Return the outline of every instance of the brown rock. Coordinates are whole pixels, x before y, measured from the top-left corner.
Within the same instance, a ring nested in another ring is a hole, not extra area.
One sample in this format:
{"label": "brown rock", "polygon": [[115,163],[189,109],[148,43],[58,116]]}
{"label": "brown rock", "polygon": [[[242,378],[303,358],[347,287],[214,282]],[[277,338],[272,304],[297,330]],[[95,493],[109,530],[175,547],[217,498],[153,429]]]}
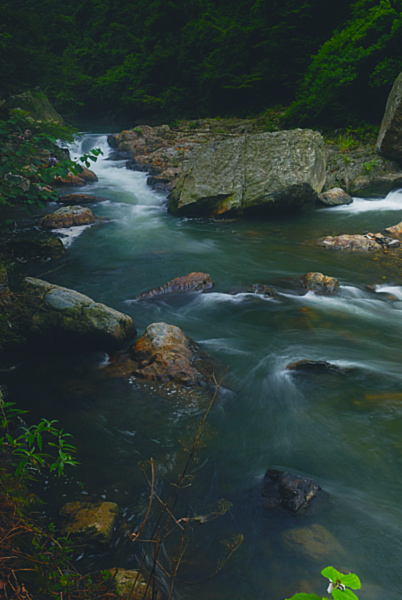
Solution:
{"label": "brown rock", "polygon": [[312,291],[323,294],[331,294],[339,288],[339,282],[336,278],[323,275],[322,273],[316,272],[311,272],[306,274],[301,277],[301,282],[306,291]]}
{"label": "brown rock", "polygon": [[95,173],[89,169],[83,168],[82,172],[76,175],[70,172],[66,178],[58,177],[54,178],[53,184],[57,186],[78,186],[85,185],[88,183],[93,183],[99,181]]}
{"label": "brown rock", "polygon": [[117,595],[128,600],[161,600],[162,596],[157,589],[155,594],[152,583],[148,585],[143,576],[137,570],[129,570],[118,568],[109,569],[113,579]]}
{"label": "brown rock", "polygon": [[45,216],[40,220],[40,224],[47,229],[69,228],[70,227],[95,223],[95,217],[90,208],[78,206],[68,206],[62,208],[51,214]]}
{"label": "brown rock", "polygon": [[326,205],[331,206],[342,205],[349,204],[353,202],[353,198],[342,189],[337,187],[338,188],[333,188],[325,192],[318,194],[319,201]]}
{"label": "brown rock", "polygon": [[389,235],[396,238],[402,238],[402,222],[399,223],[386,229],[385,232]]}
{"label": "brown rock", "polygon": [[290,530],[284,534],[283,539],[285,544],[292,553],[302,554],[314,560],[321,561],[330,557],[333,561],[333,557],[342,555],[343,549],[331,533],[322,526],[317,524],[314,524],[309,527]]}
{"label": "brown rock", "polygon": [[192,272],[186,276],[182,276],[171,280],[162,286],[155,288],[147,292],[142,293],[139,298],[148,298],[157,296],[168,293],[177,293],[184,292],[201,291],[212,288],[214,284],[209,274],[198,272]]}
{"label": "brown rock", "polygon": [[104,201],[103,199],[96,196],[83,194],[67,194],[69,195],[59,196],[58,202],[69,206],[78,205],[97,202]]}
{"label": "brown rock", "polygon": [[78,543],[88,544],[92,546],[102,545],[106,545],[110,543],[112,538],[113,530],[119,510],[118,505],[111,502],[103,502],[96,504],[76,501],[68,503],[61,509],[60,514],[65,521],[62,531],[64,535],[68,535]]}
{"label": "brown rock", "polygon": [[200,385],[206,385],[212,377],[212,367],[208,362],[207,358],[200,346],[192,340],[178,327],[164,323],[155,323],[148,326],[145,332],[137,341],[132,348],[132,357],[139,364],[133,373],[148,380],[155,380],[165,383],[172,381],[189,386]]}

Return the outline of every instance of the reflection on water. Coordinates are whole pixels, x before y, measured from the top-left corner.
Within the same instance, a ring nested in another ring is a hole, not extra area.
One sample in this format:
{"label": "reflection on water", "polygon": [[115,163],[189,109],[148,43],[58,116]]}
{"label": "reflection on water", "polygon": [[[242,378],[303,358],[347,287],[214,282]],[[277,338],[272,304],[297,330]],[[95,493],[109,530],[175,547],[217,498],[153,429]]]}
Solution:
{"label": "reflection on water", "polygon": [[[356,199],[351,206],[308,211],[264,222],[256,220],[221,222],[211,220],[174,218],[166,213],[166,198],[146,187],[146,175],[126,170],[123,163],[107,159],[106,136],[87,136],[77,152],[101,145],[105,157],[94,166],[100,180],[90,191],[107,200],[92,207],[96,215],[109,218],[102,226],[88,228],[70,244],[61,267],[45,276],[50,282],[71,287],[132,316],[140,333],[152,322],[161,321],[177,325],[229,369],[226,392],[221,394],[211,415],[207,445],[200,452],[193,485],[179,506],[179,511],[202,514],[222,497],[233,503],[226,515],[198,529],[183,569],[183,579],[201,579],[213,570],[220,555],[220,541],[240,532],[246,537],[242,546],[218,576],[202,585],[191,587],[177,581],[177,594],[182,598],[281,600],[295,592],[301,580],[309,581],[317,593],[326,593],[318,574],[326,564],[359,573],[364,585],[364,599],[400,598],[399,574],[401,541],[402,395],[401,346],[402,312],[401,250],[363,255],[334,253],[315,247],[313,241],[322,235],[380,229],[402,220],[402,192],[394,192],[382,201]],[[132,531],[142,521],[149,493],[138,464],[152,456],[157,466],[158,488],[163,496],[187,459],[179,440],[191,434],[205,407],[205,400],[186,401],[173,387],[166,396],[155,385],[145,388],[134,379],[105,378],[107,355],[33,357],[9,383],[11,393],[30,408],[32,417],[59,418],[65,430],[73,433],[81,466],[64,483],[48,481],[46,494],[55,510],[66,500],[81,494],[76,478],[82,481],[85,494],[118,502]],[[282,509],[271,511],[261,506],[259,489],[267,468],[282,468],[314,478],[324,491],[304,514],[295,516]],[[131,303],[142,292],[192,271],[209,272],[216,285],[211,293],[168,296]],[[335,296],[298,295],[294,279],[311,270],[339,278],[341,286]],[[121,540],[108,556],[93,560],[97,565],[135,567],[138,550]],[[288,372],[286,365],[300,359],[323,360],[345,367],[345,371],[297,374]],[[279,295],[271,298],[246,293],[228,294],[229,290],[263,282],[278,288]],[[43,266],[27,265],[31,275],[39,274]]]}

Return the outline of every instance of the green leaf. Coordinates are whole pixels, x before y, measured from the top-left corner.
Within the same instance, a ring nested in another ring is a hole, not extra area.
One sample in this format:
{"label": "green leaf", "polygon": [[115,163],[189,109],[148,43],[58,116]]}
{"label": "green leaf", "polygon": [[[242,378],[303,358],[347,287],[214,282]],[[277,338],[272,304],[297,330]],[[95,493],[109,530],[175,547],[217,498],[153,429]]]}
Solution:
{"label": "green leaf", "polygon": [[343,584],[342,579],[344,576],[344,574],[338,571],[334,568],[330,566],[328,566],[321,571],[321,574],[325,577],[330,580],[335,584],[337,581],[341,581]]}
{"label": "green leaf", "polygon": [[336,600],[359,600],[357,595],[355,593],[348,589],[343,590],[343,591],[339,589],[334,589],[332,592],[333,599]]}
{"label": "green leaf", "polygon": [[291,598],[285,600],[322,600],[322,597],[315,594],[303,593],[296,593],[296,594],[291,597]]}
{"label": "green leaf", "polygon": [[356,574],[352,573],[348,573],[350,574],[343,575],[341,581],[341,583],[353,589],[360,589],[361,587],[361,583],[359,578]]}

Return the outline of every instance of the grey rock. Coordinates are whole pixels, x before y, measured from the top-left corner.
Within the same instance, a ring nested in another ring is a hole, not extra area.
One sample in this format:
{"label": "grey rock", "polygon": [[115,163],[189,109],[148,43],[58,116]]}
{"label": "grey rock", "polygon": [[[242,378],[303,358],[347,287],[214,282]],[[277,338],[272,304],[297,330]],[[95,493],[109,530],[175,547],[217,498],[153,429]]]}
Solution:
{"label": "grey rock", "polygon": [[298,130],[246,135],[218,142],[207,143],[201,146],[195,155],[184,164],[183,173],[172,193],[169,205],[169,212],[186,215],[200,215],[217,216],[229,213],[238,214],[255,209],[280,208],[292,206],[300,206],[315,199],[325,184],[325,163],[322,137],[319,133],[308,130]]}
{"label": "grey rock", "polygon": [[337,187],[317,195],[320,202],[328,206],[347,205],[353,203],[353,198],[341,188]]}
{"label": "grey rock", "polygon": [[45,281],[33,278],[25,278],[21,295],[22,315],[29,334],[37,339],[53,345],[63,345],[70,343],[80,346],[84,345],[104,349],[113,349],[124,345],[127,340],[136,333],[134,323],[130,317],[103,304],[97,303],[87,296],[73,290],[51,284]]}
{"label": "grey rock", "polygon": [[377,140],[376,148],[379,153],[387,157],[398,161],[402,160],[402,72],[396,79],[389,95],[385,111]]}
{"label": "grey rock", "polygon": [[261,494],[264,499],[264,505],[270,508],[281,506],[295,513],[305,509],[317,495],[321,488],[314,480],[297,475],[289,472],[270,469],[265,475]]}

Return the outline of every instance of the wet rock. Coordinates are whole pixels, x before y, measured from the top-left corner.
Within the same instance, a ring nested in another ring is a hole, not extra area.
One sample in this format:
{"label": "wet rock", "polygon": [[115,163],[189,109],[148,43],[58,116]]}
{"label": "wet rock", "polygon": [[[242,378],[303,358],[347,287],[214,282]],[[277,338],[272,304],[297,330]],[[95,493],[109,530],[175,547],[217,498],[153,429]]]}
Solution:
{"label": "wet rock", "polygon": [[205,353],[197,343],[192,340],[178,327],[164,323],[155,323],[148,326],[145,332],[137,341],[132,348],[131,352],[132,358],[139,364],[134,373],[138,376],[147,379],[166,383],[172,381],[189,386],[207,385],[212,378],[213,368]]}
{"label": "wet rock", "polygon": [[140,299],[145,298],[149,298],[169,293],[175,293],[201,291],[211,289],[214,285],[210,275],[202,272],[192,272],[186,276],[182,276],[171,280],[162,286],[155,288],[147,292],[142,293],[139,297]]}
{"label": "wet rock", "polygon": [[402,238],[402,222],[399,223],[384,230],[386,234],[396,238]]}
{"label": "wet rock", "polygon": [[262,284],[251,284],[251,285],[244,287],[233,289],[231,289],[225,293],[232,295],[243,294],[254,294],[262,296],[267,298],[270,297],[274,297],[278,295],[278,293],[275,289],[268,285]]}
{"label": "wet rock", "polygon": [[67,206],[57,210],[54,213],[46,215],[40,220],[40,225],[48,229],[53,229],[68,228],[73,226],[77,226],[95,223],[95,217],[93,213],[89,208],[80,206]]}
{"label": "wet rock", "polygon": [[289,472],[270,469],[265,475],[261,494],[264,499],[264,505],[269,508],[281,506],[295,513],[305,509],[309,505],[322,488],[313,480]]}
{"label": "wet rock", "polygon": [[68,194],[59,197],[58,202],[67,205],[72,206],[100,202],[105,200],[93,195],[81,194]]}
{"label": "wet rock", "polygon": [[289,363],[286,367],[286,369],[294,371],[310,372],[317,373],[323,373],[327,372],[336,373],[343,373],[347,370],[326,361],[303,359],[292,363]]}
{"label": "wet rock", "polygon": [[377,140],[376,148],[379,153],[389,158],[400,161],[402,158],[402,72],[396,79],[389,95],[385,111]]}
{"label": "wet rock", "polygon": [[355,234],[344,234],[336,236],[327,236],[317,241],[317,245],[325,248],[340,251],[368,251],[381,249],[382,245],[373,238],[367,235]]}
{"label": "wet rock", "polygon": [[83,168],[82,172],[78,175],[71,173],[70,172],[66,178],[59,177],[55,177],[53,181],[53,185],[61,187],[62,186],[80,186],[85,185],[90,183],[94,183],[98,181],[96,174],[92,170],[85,168]]}
{"label": "wet rock", "polygon": [[118,504],[111,502],[103,502],[95,504],[87,502],[82,502],[77,501],[68,503],[61,509],[60,514],[64,522],[62,530],[62,535],[67,535],[76,543],[88,545],[92,547],[109,545],[111,543],[114,529],[119,511]]}
{"label": "wet rock", "polygon": [[331,294],[339,288],[339,282],[336,278],[323,275],[322,273],[316,272],[311,272],[306,274],[301,277],[301,281],[302,285],[306,291],[313,291],[317,293],[324,294]]}
{"label": "wet rock", "polygon": [[117,596],[122,597],[128,600],[161,600],[162,596],[158,590],[154,593],[153,585],[148,585],[143,576],[137,570],[129,570],[118,568],[109,569],[113,580]]}
{"label": "wet rock", "polygon": [[136,332],[132,318],[103,304],[95,302],[90,298],[73,290],[51,284],[42,280],[31,278],[25,278],[23,287],[20,297],[22,316],[28,333],[37,341],[41,341],[54,345],[62,346],[68,343],[76,345],[94,347],[98,349],[113,349],[123,346]]}
{"label": "wet rock", "polygon": [[300,129],[296,130],[242,136],[219,142],[213,142],[201,145],[196,154],[183,165],[183,173],[174,189],[169,202],[169,211],[175,214],[183,215],[218,216],[228,214],[241,214],[246,211],[301,206],[315,199],[325,183],[325,166],[322,136],[316,132]]}
{"label": "wet rock", "polygon": [[302,554],[316,561],[326,560],[330,557],[332,561],[336,555],[338,557],[344,553],[343,548],[329,531],[319,524],[314,524],[309,527],[293,529],[284,533],[283,538],[283,542],[292,555],[297,554]]}
{"label": "wet rock", "polygon": [[388,193],[395,189],[402,187],[402,172],[396,172],[394,173],[386,173],[379,175],[368,175],[356,177],[352,183],[350,190],[353,195],[361,197],[370,198],[386,197]]}
{"label": "wet rock", "polygon": [[0,252],[4,253],[7,257],[30,259],[37,258],[41,259],[52,258],[60,258],[66,251],[61,239],[48,235],[44,236],[29,238],[10,239],[0,244]]}
{"label": "wet rock", "polygon": [[341,188],[337,187],[324,192],[318,194],[318,198],[320,202],[328,206],[347,205],[353,203],[353,198]]}

